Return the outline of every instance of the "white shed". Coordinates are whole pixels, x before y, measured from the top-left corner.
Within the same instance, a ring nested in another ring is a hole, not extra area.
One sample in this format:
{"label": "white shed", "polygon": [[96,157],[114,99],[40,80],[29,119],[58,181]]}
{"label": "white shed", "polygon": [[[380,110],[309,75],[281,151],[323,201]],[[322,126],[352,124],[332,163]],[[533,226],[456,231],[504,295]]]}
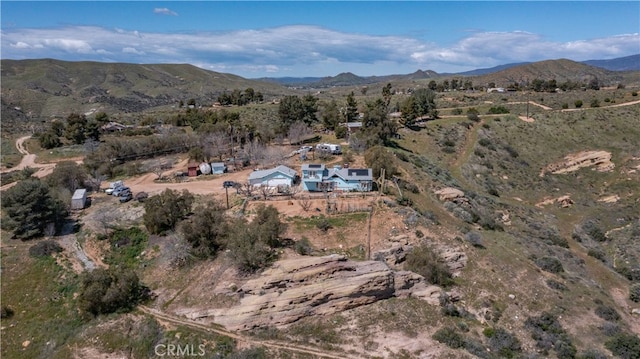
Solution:
{"label": "white shed", "polygon": [[87,194],[87,190],[85,189],[77,189],[74,193],[72,197],[71,204],[71,209],[84,209],[86,204]]}

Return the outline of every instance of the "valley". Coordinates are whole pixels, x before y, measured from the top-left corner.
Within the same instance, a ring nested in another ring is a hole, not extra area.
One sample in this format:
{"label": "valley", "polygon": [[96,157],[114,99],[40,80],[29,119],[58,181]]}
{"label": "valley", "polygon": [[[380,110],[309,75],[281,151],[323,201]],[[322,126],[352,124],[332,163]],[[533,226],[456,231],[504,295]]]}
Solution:
{"label": "valley", "polygon": [[[293,133],[281,131],[283,102],[311,96],[310,92],[225,76],[223,85],[210,80],[209,95],[152,94],[172,99],[161,106],[128,113],[111,107],[113,102],[64,105],[38,89],[7,91],[3,61],[3,104],[33,116],[28,119],[3,110],[2,200],[32,176],[51,186],[52,196],[71,197],[69,190],[54,189],[55,179],[70,183],[56,168],[83,169],[90,200],[86,208],[69,212],[65,233],[44,229],[43,235],[21,240],[8,228],[2,228],[2,357],[131,358],[160,357],[157,345],[204,345],[206,357],[343,358],[636,358],[640,329],[640,266],[640,104],[635,73],[612,72],[609,87],[551,92],[522,91],[491,93],[481,89],[434,92],[436,114],[421,114],[414,122],[406,119],[407,102],[433,79],[390,80],[391,94],[384,92],[386,83],[316,89],[317,117],[300,137],[309,144],[338,143],[343,149],[341,154],[300,153],[301,143],[292,143]],[[373,168],[373,192],[307,192],[295,186],[283,193],[248,188],[255,171],[285,165],[301,175],[308,164],[322,164],[328,168]],[[88,273],[99,269],[134,272],[151,295],[129,307],[92,316],[83,309]],[[101,134],[95,148],[65,136],[71,126],[64,107],[85,111],[88,122],[103,111],[111,120],[132,126],[128,131]],[[150,217],[153,200],[173,191],[171,202],[182,203],[185,192],[194,197],[185,216],[169,229],[154,231]],[[346,109],[354,99],[363,132],[339,137],[339,124],[330,130],[331,101]],[[215,94],[247,86],[265,93],[267,101],[238,106],[214,105]],[[168,75],[166,89],[187,91],[198,71],[149,66],[144,70]],[[122,202],[103,191],[114,180],[122,180],[134,195],[145,191],[148,200]],[[486,79],[559,71],[553,62],[511,68]],[[61,146],[45,150],[39,137],[57,122],[65,123]],[[227,173],[187,175],[191,163],[221,161],[230,168]],[[35,246],[46,241],[59,242],[63,250],[45,255],[33,255]],[[274,246],[257,247],[267,236],[260,224],[278,228]],[[242,265],[265,255],[268,260],[249,271]],[[30,71],[21,63],[12,65],[12,77]],[[195,107],[172,105],[193,95]],[[129,75],[139,70],[129,66],[110,70]],[[168,142],[179,150],[165,151],[158,138]],[[388,138],[371,143],[383,132],[394,127]],[[153,147],[164,154],[145,155]],[[252,249],[242,258],[242,244]],[[226,189],[225,180],[240,184]],[[570,71],[557,78],[572,79]]]}

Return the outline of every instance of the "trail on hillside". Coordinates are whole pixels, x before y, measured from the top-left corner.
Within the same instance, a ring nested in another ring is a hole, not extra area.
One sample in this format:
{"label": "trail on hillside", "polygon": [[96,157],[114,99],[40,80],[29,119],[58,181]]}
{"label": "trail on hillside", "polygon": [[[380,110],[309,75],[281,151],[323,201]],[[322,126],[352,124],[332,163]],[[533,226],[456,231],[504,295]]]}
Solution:
{"label": "trail on hillside", "polygon": [[[157,320],[185,326],[198,330],[221,335],[229,337],[239,342],[276,349],[285,350],[298,353],[312,355],[323,358],[343,359],[346,355],[341,355],[318,349],[311,347],[294,344],[285,343],[269,340],[261,340],[219,328],[209,326],[186,319],[176,317],[143,305],[139,305],[138,309],[143,312],[156,318]],[[355,358],[353,353],[349,353],[349,358]]]}

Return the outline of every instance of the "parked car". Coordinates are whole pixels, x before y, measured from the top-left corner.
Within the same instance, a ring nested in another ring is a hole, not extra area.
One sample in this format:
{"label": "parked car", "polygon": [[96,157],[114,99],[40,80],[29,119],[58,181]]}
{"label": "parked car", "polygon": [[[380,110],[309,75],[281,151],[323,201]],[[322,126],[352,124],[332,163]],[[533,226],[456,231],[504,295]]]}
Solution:
{"label": "parked car", "polygon": [[130,194],[130,188],[128,187],[123,186],[116,188],[112,193],[112,195],[118,197],[122,195],[124,193],[129,192]]}
{"label": "parked car", "polygon": [[130,201],[133,197],[130,191],[129,191],[119,197],[119,201],[122,203],[124,203]]}
{"label": "parked car", "polygon": [[223,188],[231,188],[236,186],[236,182],[232,181],[224,181],[223,186]]}
{"label": "parked car", "polygon": [[120,181],[111,182],[109,186],[110,187],[106,189],[105,192],[107,195],[111,195],[117,188],[124,187],[124,184],[122,180],[118,180]]}
{"label": "parked car", "polygon": [[313,147],[311,146],[302,146],[300,149],[300,151],[313,151]]}

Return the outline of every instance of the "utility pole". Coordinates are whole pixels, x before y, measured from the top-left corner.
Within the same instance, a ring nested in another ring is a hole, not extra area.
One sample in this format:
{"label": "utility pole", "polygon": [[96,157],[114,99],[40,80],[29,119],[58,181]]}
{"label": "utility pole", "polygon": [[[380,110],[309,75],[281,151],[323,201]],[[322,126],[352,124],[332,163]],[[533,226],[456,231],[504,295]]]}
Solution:
{"label": "utility pole", "polygon": [[527,92],[527,96],[526,100],[527,98],[526,114],[526,118],[529,119],[529,92]]}
{"label": "utility pole", "polygon": [[226,195],[226,206],[228,210],[229,208],[229,201],[228,190],[228,186],[224,186]]}

